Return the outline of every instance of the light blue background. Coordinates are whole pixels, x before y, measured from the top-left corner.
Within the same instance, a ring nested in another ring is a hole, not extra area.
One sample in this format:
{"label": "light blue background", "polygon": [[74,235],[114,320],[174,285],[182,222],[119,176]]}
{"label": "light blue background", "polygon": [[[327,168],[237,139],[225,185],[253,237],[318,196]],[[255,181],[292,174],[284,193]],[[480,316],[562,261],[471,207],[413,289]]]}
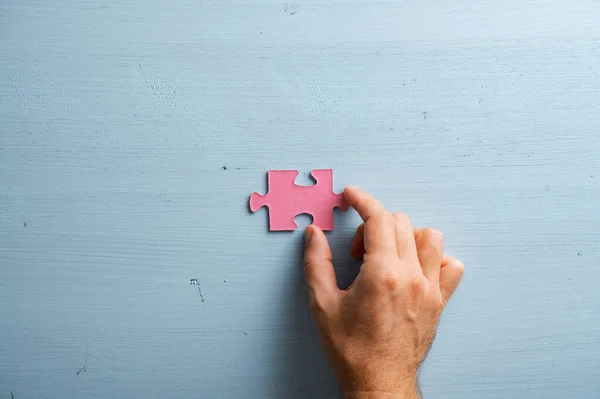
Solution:
{"label": "light blue background", "polygon": [[[600,129],[600,3],[592,0],[412,1],[185,1],[46,1],[4,0],[0,6],[0,398],[145,398],[335,398],[338,389],[316,342],[301,275],[302,232],[267,234],[267,211],[250,215],[246,201],[252,191],[266,191],[266,170],[333,168],[335,192],[350,182],[370,191],[390,209],[408,212],[416,226],[436,226],[446,233],[447,252],[465,261],[465,278],[442,318],[438,336],[421,376],[426,398],[600,398]],[[358,219],[354,212],[339,213],[330,238],[341,284],[347,284],[359,266],[347,254]],[[190,279],[198,279],[204,302]],[[298,217],[301,228],[310,220]]]}

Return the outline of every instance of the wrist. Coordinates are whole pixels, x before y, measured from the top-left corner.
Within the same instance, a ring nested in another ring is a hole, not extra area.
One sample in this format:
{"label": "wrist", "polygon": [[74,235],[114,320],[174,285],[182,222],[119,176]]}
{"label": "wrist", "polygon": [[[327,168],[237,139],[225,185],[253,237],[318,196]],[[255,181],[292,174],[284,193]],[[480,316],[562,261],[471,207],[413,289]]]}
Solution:
{"label": "wrist", "polygon": [[416,379],[412,379],[410,380],[405,380],[401,386],[396,387],[392,390],[375,389],[363,390],[343,390],[343,398],[346,399],[420,399],[421,397]]}

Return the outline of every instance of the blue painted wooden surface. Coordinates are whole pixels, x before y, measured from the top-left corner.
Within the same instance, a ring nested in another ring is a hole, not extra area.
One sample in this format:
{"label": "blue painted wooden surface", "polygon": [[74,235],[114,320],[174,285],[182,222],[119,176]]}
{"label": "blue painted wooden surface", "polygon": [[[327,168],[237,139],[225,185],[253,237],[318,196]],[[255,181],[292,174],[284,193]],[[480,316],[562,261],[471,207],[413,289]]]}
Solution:
{"label": "blue painted wooden surface", "polygon": [[[437,226],[447,234],[447,251],[465,262],[467,270],[462,284],[443,317],[437,339],[421,377],[426,398],[600,398],[600,127],[600,3],[592,0],[412,1],[191,1],[54,1],[4,0],[0,12],[0,398],[336,398],[337,387],[318,347],[307,308],[300,267],[302,232],[267,234],[266,210],[250,215],[246,201],[251,192],[266,190],[266,170],[333,167],[336,191],[350,182],[374,193],[389,209],[409,212],[415,225]],[[341,284],[347,284],[356,270],[347,253],[358,217],[353,212],[336,214],[336,229],[330,236]]]}

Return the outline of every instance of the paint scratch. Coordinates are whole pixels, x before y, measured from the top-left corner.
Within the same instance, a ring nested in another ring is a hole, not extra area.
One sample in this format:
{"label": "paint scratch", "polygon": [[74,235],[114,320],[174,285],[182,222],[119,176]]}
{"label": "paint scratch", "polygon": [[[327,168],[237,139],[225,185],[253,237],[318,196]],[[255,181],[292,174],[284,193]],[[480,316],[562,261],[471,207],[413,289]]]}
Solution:
{"label": "paint scratch", "polygon": [[202,303],[204,304],[205,302],[203,295],[201,291],[201,288],[199,283],[197,279],[190,279],[190,285],[194,285],[197,286],[198,291],[199,295],[200,298]]}

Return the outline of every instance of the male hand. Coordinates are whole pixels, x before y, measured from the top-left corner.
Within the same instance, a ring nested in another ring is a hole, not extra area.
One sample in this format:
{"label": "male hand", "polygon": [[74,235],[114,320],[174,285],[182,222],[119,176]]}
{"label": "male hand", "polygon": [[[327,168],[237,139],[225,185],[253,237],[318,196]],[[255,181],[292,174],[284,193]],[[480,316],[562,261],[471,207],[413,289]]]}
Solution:
{"label": "male hand", "polygon": [[356,279],[347,290],[340,290],[337,285],[330,248],[326,236],[319,228],[310,224],[305,231],[306,245],[304,267],[312,314],[318,329],[321,344],[332,366],[346,398],[374,399],[391,398],[418,398],[417,372],[432,344],[441,312],[460,281],[464,267],[461,262],[444,254],[442,233],[433,229],[413,229],[408,217],[401,213],[389,213],[373,196],[348,185],[344,193],[349,205],[355,209],[364,221],[358,228],[351,247],[351,254],[364,262]]}

